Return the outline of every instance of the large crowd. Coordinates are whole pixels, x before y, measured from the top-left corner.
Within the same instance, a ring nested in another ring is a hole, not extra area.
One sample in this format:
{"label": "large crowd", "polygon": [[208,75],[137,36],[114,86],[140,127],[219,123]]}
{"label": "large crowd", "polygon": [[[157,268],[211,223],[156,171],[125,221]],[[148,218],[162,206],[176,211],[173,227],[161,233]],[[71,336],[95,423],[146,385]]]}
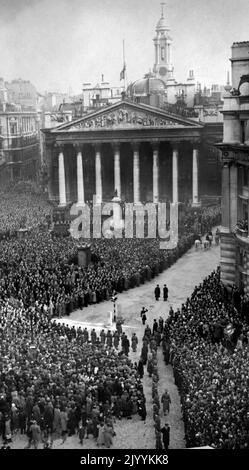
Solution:
{"label": "large crowd", "polygon": [[196,287],[192,295],[181,308],[176,311],[171,310],[169,318],[166,322],[163,337],[163,350],[166,364],[171,362],[174,370],[175,381],[179,389],[185,426],[186,440],[187,447],[211,446],[217,448],[235,449],[248,448],[249,442],[249,417],[248,394],[249,377],[248,372],[249,349],[248,345],[249,333],[248,297],[239,293],[236,289],[232,292],[228,293],[220,281],[220,270],[214,272],[200,285]]}
{"label": "large crowd", "polygon": [[51,215],[52,207],[48,202],[44,194],[36,191],[34,185],[26,182],[19,182],[19,184],[12,184],[8,190],[0,190],[0,237],[1,239],[7,236],[15,235],[18,230],[24,228],[32,229],[39,226],[45,225],[47,221],[46,217]]}
{"label": "large crowd", "polygon": [[[19,302],[21,306],[27,307],[37,305],[50,311],[51,316],[62,316],[76,309],[104,300],[109,299],[113,291],[121,292],[149,280],[168,267],[190,248],[195,239],[195,231],[193,227],[194,218],[197,218],[195,211],[191,211],[181,227],[178,245],[174,250],[161,250],[158,239],[101,239],[91,240],[91,249],[92,263],[87,267],[78,267],[77,252],[77,241],[70,237],[55,237],[52,231],[47,229],[46,219],[51,211],[51,207],[42,195],[33,191],[14,190],[5,193],[0,204],[1,216],[1,227],[5,232],[0,248],[0,297],[4,300],[12,298]],[[216,223],[218,209],[213,208],[213,218],[203,210],[198,212],[198,219],[203,214],[203,222],[207,221],[211,225]],[[31,228],[22,239],[18,235],[10,237],[7,233],[23,226]]]}
{"label": "large crowd", "polygon": [[[10,442],[17,431],[28,435],[28,446],[38,446],[41,441],[45,444],[59,438],[64,442],[67,435],[73,435],[81,430],[81,441],[91,435],[99,445],[110,447],[115,432],[114,427],[114,419],[130,418],[135,414],[141,414],[141,409],[145,407],[145,400],[142,383],[136,366],[128,357],[129,341],[122,331],[111,333],[102,331],[99,336],[92,330],[71,327],[51,321],[48,315],[37,309],[33,311],[33,339],[30,333],[30,320],[25,309],[14,307],[7,302],[1,306],[0,337],[0,434],[6,442]],[[115,334],[121,342],[121,349],[118,353],[118,344],[115,340]],[[34,340],[36,350],[32,350],[32,339]]]}
{"label": "large crowd", "polygon": [[[173,250],[160,250],[158,239],[106,239],[92,240],[91,248],[92,262],[88,267],[79,267],[77,261],[77,242],[70,237],[55,237],[47,226],[47,219],[51,214],[51,207],[44,197],[32,188],[27,192],[22,186],[2,193],[0,205],[1,215],[0,230],[2,239],[0,249],[0,345],[1,349],[0,364],[0,432],[6,441],[17,429],[29,435],[29,444],[37,445],[37,435],[41,433],[44,443],[48,436],[65,438],[67,433],[72,435],[77,431],[81,435],[80,440],[91,433],[99,444],[109,446],[115,433],[113,423],[115,418],[130,417],[138,412],[143,420],[146,416],[146,408],[141,381],[141,370],[144,364],[133,365],[127,356],[129,341],[118,333],[122,346],[121,353],[116,350],[114,338],[103,341],[103,335],[98,338],[95,332],[79,331],[54,323],[52,317],[68,315],[74,310],[109,298],[114,290],[119,292],[149,280],[171,264],[191,247],[196,237],[196,223],[200,222],[209,229],[219,221],[220,209],[190,210],[180,224],[180,235],[178,246]],[[174,366],[177,370],[177,354],[180,350],[177,334],[181,335],[181,324],[176,324],[174,339],[171,346],[173,352],[175,347]],[[30,341],[30,324],[31,318],[36,347],[33,357]],[[154,364],[153,397],[157,403],[156,374],[156,364]],[[190,418],[186,418],[187,435],[192,436]],[[19,228],[29,228],[24,238],[18,236]],[[186,408],[182,393],[184,413]],[[160,432],[158,424],[156,438]]]}

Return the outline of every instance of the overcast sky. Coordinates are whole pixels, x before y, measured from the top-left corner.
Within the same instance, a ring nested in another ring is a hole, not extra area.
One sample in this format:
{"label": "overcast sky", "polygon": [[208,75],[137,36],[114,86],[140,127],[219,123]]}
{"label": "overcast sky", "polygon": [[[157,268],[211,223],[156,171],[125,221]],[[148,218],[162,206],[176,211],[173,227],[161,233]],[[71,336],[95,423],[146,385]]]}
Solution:
{"label": "overcast sky", "polygon": [[[154,66],[154,49],[153,40],[156,24],[160,17],[160,0],[0,0],[0,75],[6,80],[20,77],[32,81],[40,92],[57,89],[67,91],[71,87],[75,93],[80,93],[83,82],[91,82],[95,84],[101,80],[101,74],[113,85],[120,85],[119,77],[123,62],[122,53],[122,40],[125,39],[125,49],[128,81],[133,81],[141,77]],[[249,40],[249,0],[167,0],[165,13],[173,41],[173,61],[175,69],[175,76],[178,81],[185,80],[190,69],[194,69],[196,78],[203,83],[225,83],[226,72],[230,67],[230,47],[234,41]]]}

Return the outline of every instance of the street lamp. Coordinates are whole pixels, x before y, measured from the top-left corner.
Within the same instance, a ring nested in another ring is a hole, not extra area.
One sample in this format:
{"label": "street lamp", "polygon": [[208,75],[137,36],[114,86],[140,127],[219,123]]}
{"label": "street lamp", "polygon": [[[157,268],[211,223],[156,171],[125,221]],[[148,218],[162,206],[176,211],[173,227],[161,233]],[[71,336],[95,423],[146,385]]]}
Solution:
{"label": "street lamp", "polygon": [[35,307],[31,307],[30,312],[30,320],[31,338],[31,343],[29,349],[29,354],[31,359],[34,360],[36,356],[36,348],[34,342],[34,333],[33,324],[35,309]]}
{"label": "street lamp", "polygon": [[116,302],[118,297],[116,292],[114,290],[113,292],[113,296],[112,294],[111,300],[113,303],[113,321],[116,322]]}

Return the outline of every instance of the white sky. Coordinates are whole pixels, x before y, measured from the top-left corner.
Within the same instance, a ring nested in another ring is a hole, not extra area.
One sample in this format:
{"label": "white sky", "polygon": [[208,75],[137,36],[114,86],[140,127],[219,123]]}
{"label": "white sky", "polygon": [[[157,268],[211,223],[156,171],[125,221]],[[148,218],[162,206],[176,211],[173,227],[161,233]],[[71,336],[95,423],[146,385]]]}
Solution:
{"label": "white sky", "polygon": [[[122,42],[125,38],[126,61],[128,81],[133,81],[141,77],[154,66],[154,49],[153,40],[156,24],[160,17],[160,0],[0,0],[0,76],[7,80],[20,77],[31,81],[40,92],[56,89],[67,92],[70,86],[75,93],[80,93],[83,81],[95,84],[101,80],[101,73],[113,85],[120,85],[119,76],[123,64],[122,51]],[[226,71],[230,69],[230,47],[234,41],[249,40],[249,0],[167,0],[165,13],[173,41],[173,61],[175,69],[175,76],[178,81],[185,80],[190,69],[194,69],[197,80],[207,84],[216,83],[223,84],[226,79]]]}

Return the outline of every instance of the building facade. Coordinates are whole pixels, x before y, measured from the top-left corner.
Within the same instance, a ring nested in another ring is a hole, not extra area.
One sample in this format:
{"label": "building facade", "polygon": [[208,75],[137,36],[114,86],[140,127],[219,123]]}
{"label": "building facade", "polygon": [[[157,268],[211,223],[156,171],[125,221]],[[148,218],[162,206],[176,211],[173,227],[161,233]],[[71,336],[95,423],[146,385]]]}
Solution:
{"label": "building facade", "polygon": [[39,163],[40,153],[40,140],[39,136],[40,130],[39,118],[36,112],[22,111],[17,111],[12,107],[7,105],[1,108],[0,103],[0,165],[1,181],[13,180],[17,178],[26,179],[35,179]]}
{"label": "building facade", "polygon": [[110,105],[120,101],[122,92],[124,91],[124,87],[114,87],[110,86],[110,83],[104,80],[104,76],[102,74],[101,82],[94,85],[90,83],[83,83],[82,93],[83,97],[83,106],[84,112],[88,112],[98,108]]}
{"label": "building facade", "polygon": [[221,279],[228,286],[235,284],[249,294],[249,237],[248,229],[249,207],[249,42],[233,43],[231,60],[232,72],[232,85],[226,87],[223,110],[224,120],[224,131],[223,142],[217,146],[222,152],[222,220],[221,243]]}
{"label": "building facade", "polygon": [[20,105],[22,110],[36,110],[37,106],[38,98],[38,94],[36,89],[34,85],[30,81],[19,78],[11,81],[12,82],[5,82],[5,85],[7,93],[7,99],[8,103],[11,103],[16,105]]}
{"label": "building facade", "polygon": [[203,139],[204,126],[196,121],[167,113],[160,109],[123,100],[115,104],[86,115],[77,120],[62,124],[56,127],[43,130],[45,137],[46,161],[49,178],[49,198],[63,205],[73,202],[82,202],[92,200],[95,194],[99,201],[107,201],[111,199],[115,191],[120,198],[126,202],[167,201],[180,202],[191,201],[193,205],[198,206],[208,179],[205,169],[205,155]]}

